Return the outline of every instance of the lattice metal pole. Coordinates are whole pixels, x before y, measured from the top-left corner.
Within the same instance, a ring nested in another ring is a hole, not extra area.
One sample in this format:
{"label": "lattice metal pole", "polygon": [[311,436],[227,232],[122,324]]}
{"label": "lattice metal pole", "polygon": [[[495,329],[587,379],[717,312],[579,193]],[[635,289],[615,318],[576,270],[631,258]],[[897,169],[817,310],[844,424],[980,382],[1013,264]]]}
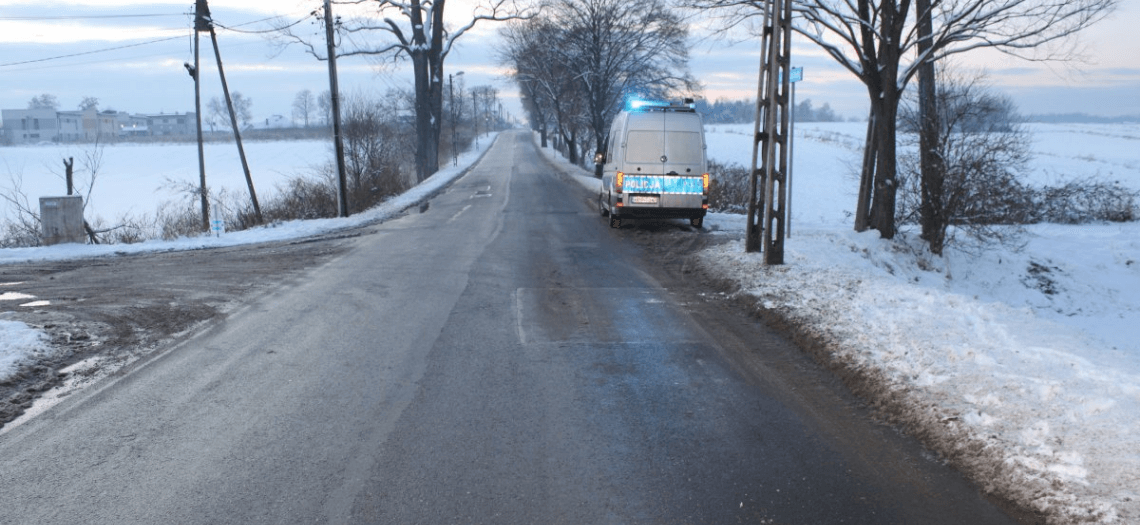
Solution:
{"label": "lattice metal pole", "polygon": [[769,0],[765,6],[763,36],[758,91],[753,155],[750,182],[750,196],[746,237],[746,252],[764,251],[766,264],[783,264],[787,193],[788,150],[790,70],[791,0]]}

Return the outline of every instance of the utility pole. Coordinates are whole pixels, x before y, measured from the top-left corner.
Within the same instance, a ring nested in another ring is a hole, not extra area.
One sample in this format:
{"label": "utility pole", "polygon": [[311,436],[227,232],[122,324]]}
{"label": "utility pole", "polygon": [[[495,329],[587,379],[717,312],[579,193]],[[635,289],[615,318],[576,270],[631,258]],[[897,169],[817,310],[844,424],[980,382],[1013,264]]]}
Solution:
{"label": "utility pole", "polygon": [[916,7],[918,46],[919,59],[923,61],[919,66],[918,76],[920,129],[920,164],[921,192],[924,197],[920,207],[920,221],[922,229],[922,238],[930,243],[931,252],[941,256],[944,240],[941,232],[945,217],[943,208],[945,164],[939,153],[940,117],[938,113],[935,64],[931,59],[933,32],[931,6],[931,0],[916,0]]}
{"label": "utility pole", "polygon": [[[196,34],[204,29],[210,33],[224,94],[239,154],[249,191],[257,222],[262,223],[263,219],[245,154],[235,111],[226,80],[215,30],[211,20],[207,0],[197,0]],[[206,198],[204,193],[202,199]]]}
{"label": "utility pole", "polygon": [[329,66],[330,88],[330,98],[333,121],[333,132],[338,174],[338,216],[343,217],[349,217],[347,191],[346,170],[344,160],[344,149],[341,131],[341,122],[339,106],[339,98],[338,77],[336,69],[336,57],[333,19],[330,0],[324,0],[326,39]]}
{"label": "utility pole", "polygon": [[785,207],[788,158],[787,142],[789,121],[788,98],[790,74],[791,0],[771,0],[765,3],[765,7],[753,150],[750,178],[748,211],[745,246],[747,252],[763,251],[765,264],[783,264],[786,211]]}
{"label": "utility pole", "polygon": [[449,74],[449,105],[451,116],[452,142],[453,162],[453,166],[457,166],[457,155],[456,118],[457,118],[454,100],[454,91],[453,78],[451,74]]}
{"label": "utility pole", "polygon": [[200,32],[209,30],[209,12],[205,0],[197,0],[196,4],[194,42],[194,66],[188,69],[195,82],[195,103],[198,158],[200,177],[200,184],[199,188],[202,214],[203,231],[208,232],[210,228],[208,193],[206,183],[206,175],[204,159],[204,147],[202,121],[200,79],[200,70],[199,37]]}

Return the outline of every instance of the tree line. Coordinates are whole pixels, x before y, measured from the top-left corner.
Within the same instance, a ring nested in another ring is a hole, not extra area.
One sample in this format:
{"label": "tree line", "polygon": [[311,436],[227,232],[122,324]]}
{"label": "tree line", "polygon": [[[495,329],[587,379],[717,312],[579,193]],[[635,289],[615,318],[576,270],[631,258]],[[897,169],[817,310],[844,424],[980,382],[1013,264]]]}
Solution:
{"label": "tree line", "polygon": [[663,0],[630,1],[622,0],[553,0],[535,17],[510,23],[500,33],[505,43],[501,54],[502,62],[511,68],[531,124],[542,133],[544,143],[549,132],[556,134],[567,147],[570,162],[579,164],[589,150],[604,151],[608,137],[608,126],[630,97],[643,97],[660,100],[694,95],[699,86],[688,71],[688,29],[682,17]]}
{"label": "tree line", "polygon": [[[730,100],[721,98],[712,102],[702,99],[695,101],[696,110],[702,114],[703,121],[708,124],[720,124],[751,123],[755,121],[756,105],[755,99]],[[825,103],[817,109],[811,99],[806,99],[794,105],[794,117],[797,122],[837,122],[846,120],[831,108],[829,103]]]}

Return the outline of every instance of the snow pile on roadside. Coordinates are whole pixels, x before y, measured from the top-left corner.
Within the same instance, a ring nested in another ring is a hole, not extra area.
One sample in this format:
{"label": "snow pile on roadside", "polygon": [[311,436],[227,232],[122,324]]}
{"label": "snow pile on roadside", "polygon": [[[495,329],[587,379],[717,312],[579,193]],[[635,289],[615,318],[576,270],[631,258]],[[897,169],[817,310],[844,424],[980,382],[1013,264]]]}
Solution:
{"label": "snow pile on roadside", "polygon": [[46,338],[42,332],[36,330],[21,322],[6,320],[0,320],[0,383],[7,380],[16,373],[19,365],[35,355],[48,350],[46,343]]}
{"label": "snow pile on roadside", "polygon": [[[1053,243],[1034,242],[1022,254],[1004,253],[971,260],[958,253],[939,261],[918,257],[918,245],[880,240],[875,232],[859,234],[832,227],[803,229],[785,244],[785,266],[766,267],[760,254],[746,254],[740,241],[714,247],[698,255],[713,272],[735,281],[764,307],[816,333],[834,362],[882,389],[871,393],[891,415],[987,489],[1043,512],[1054,523],[1140,523],[1140,369],[1134,335],[1140,317],[1137,243],[1102,243],[1112,230],[1122,239],[1140,239],[1139,225],[1081,226],[1087,245],[1075,246],[1086,256],[1100,259],[1098,266],[1072,263],[1064,270],[1043,271],[1041,261],[1061,260]],[[1082,315],[1096,328],[1104,316],[1110,324],[1132,324],[1114,349],[1076,322],[1068,326],[1051,317],[1071,319]],[[743,216],[717,216],[720,230],[743,229]],[[1101,250],[1116,251],[1117,257],[1096,257]],[[1067,280],[1055,280],[1044,273],[1066,274]]]}

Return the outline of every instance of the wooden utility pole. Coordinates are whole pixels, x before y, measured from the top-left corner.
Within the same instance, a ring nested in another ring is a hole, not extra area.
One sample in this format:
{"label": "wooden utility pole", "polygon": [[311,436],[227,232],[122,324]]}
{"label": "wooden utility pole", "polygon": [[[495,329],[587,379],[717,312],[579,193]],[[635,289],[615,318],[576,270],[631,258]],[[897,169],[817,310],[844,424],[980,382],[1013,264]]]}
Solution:
{"label": "wooden utility pole", "polygon": [[[239,154],[249,191],[257,222],[262,223],[263,219],[245,154],[235,111],[224,72],[222,60],[215,30],[211,20],[207,0],[196,0],[196,8],[197,12],[195,29],[196,37],[198,32],[206,30],[210,33],[222,86]],[[202,190],[206,190],[204,184]],[[207,198],[203,193],[203,199]]]}
{"label": "wooden utility pole", "polygon": [[873,109],[869,113],[866,136],[864,154],[861,166],[861,177],[856,209],[854,229],[858,232],[866,231],[870,226],[871,207],[873,192],[873,175],[876,168],[879,136],[877,129],[877,118]]}
{"label": "wooden utility pole", "polygon": [[765,8],[753,151],[750,175],[749,198],[745,248],[747,252],[764,251],[766,264],[783,264],[786,210],[789,112],[788,99],[790,74],[791,0],[770,0],[765,3]]}
{"label": "wooden utility pole", "polygon": [[339,98],[338,77],[336,69],[336,57],[333,20],[330,0],[324,0],[326,39],[328,54],[330,85],[330,98],[333,123],[333,129],[338,178],[338,213],[340,217],[349,217],[347,191],[346,170],[344,160],[344,152],[339,105]]}
{"label": "wooden utility pole", "polygon": [[210,228],[209,206],[204,157],[204,148],[201,105],[199,36],[200,32],[209,30],[209,24],[208,20],[209,12],[204,0],[197,0],[196,9],[194,39],[194,65],[189,69],[195,84],[195,103],[198,158],[200,181],[199,185],[203,231],[208,232]]}
{"label": "wooden utility pole", "polygon": [[916,0],[916,9],[919,59],[923,61],[919,67],[920,153],[921,189],[920,221],[922,228],[922,238],[928,242],[932,253],[941,256],[944,242],[943,225],[946,219],[943,207],[945,166],[940,154],[940,116],[938,112],[935,65],[930,56],[932,52],[933,26],[930,0]]}

